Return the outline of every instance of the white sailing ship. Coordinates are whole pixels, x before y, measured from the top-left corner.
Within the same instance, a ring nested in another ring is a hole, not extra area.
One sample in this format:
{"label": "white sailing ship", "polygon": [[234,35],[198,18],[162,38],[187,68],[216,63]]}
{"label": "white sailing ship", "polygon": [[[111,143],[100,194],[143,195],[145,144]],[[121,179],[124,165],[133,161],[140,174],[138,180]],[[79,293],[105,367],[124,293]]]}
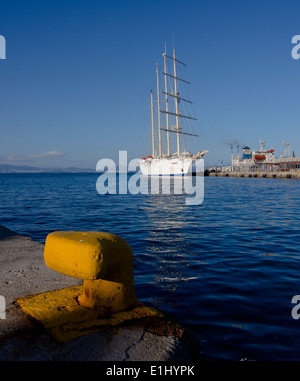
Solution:
{"label": "white sailing ship", "polygon": [[[177,76],[177,64],[185,66],[187,65],[177,59],[175,55],[175,49],[173,49],[173,56],[168,56],[165,51],[163,55],[164,61],[164,70],[162,73],[164,77],[164,91],[160,91],[159,86],[159,80],[158,67],[156,63],[157,87],[157,99],[158,121],[157,129],[154,128],[154,119],[153,94],[151,89],[151,113],[152,135],[152,154],[141,158],[139,162],[140,169],[143,175],[185,175],[191,172],[193,164],[204,156],[208,151],[206,150],[193,154],[188,151],[181,150],[181,140],[183,135],[198,137],[198,135],[187,132],[183,130],[183,120],[196,120],[196,118],[183,114],[180,108],[180,102],[193,104],[190,100],[183,98],[178,87],[178,81],[188,84],[191,83]],[[171,135],[176,137],[176,153],[171,153]],[[166,134],[166,153],[162,153],[162,133]],[[167,60],[173,61],[173,71],[171,75],[167,70]],[[165,117],[166,125],[162,127],[162,113]],[[162,102],[159,94],[164,94],[164,99]],[[170,78],[173,83],[168,85]],[[165,110],[160,106],[165,105]],[[169,103],[169,99],[174,101]]]}

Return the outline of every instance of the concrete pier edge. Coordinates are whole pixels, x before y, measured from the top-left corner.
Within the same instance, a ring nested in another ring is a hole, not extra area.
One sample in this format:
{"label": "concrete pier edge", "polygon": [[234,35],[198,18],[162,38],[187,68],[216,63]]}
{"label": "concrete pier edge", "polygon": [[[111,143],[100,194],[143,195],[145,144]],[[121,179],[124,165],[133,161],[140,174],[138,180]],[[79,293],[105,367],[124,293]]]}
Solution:
{"label": "concrete pier edge", "polygon": [[287,172],[289,171],[283,172],[242,172],[244,171],[236,172],[217,172],[207,171],[205,176],[218,177],[232,177],[263,178],[271,178],[292,179],[300,179],[300,172]]}

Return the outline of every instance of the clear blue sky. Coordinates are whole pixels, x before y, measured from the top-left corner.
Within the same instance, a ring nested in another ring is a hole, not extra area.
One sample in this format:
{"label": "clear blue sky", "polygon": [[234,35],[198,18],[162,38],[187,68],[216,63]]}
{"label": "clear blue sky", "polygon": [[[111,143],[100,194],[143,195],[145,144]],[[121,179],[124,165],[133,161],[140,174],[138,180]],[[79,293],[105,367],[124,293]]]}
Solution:
{"label": "clear blue sky", "polygon": [[206,164],[230,163],[230,142],[238,142],[259,149],[259,139],[265,140],[267,147],[276,149],[277,156],[283,153],[282,141],[289,141],[296,155],[300,156],[299,108],[300,104],[300,62],[291,58],[292,36],[300,33],[300,1],[247,0],[243,1],[215,0],[92,1],[63,0],[33,1],[0,1],[0,34],[6,38],[6,60],[0,60],[0,163],[21,164],[43,166],[72,166],[95,168],[97,161],[102,158],[118,159],[118,150],[127,150],[130,159],[150,153],[150,88],[156,89],[155,62],[162,63],[165,41],[170,54],[174,40],[177,57],[188,64],[187,79],[191,81],[189,92],[200,138],[198,148],[211,151],[206,157]]}

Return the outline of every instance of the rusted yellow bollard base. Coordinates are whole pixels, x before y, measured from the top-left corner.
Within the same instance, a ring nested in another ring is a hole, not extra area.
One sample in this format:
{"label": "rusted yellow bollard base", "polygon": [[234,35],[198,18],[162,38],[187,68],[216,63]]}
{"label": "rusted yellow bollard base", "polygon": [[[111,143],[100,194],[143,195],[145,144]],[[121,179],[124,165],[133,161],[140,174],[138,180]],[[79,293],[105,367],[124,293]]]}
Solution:
{"label": "rusted yellow bollard base", "polygon": [[151,307],[147,307],[141,303],[136,307],[131,309],[113,313],[110,317],[101,317],[99,311],[86,308],[80,305],[77,300],[79,296],[83,294],[83,286],[77,286],[39,294],[18,299],[17,302],[24,312],[40,322],[54,338],[57,342],[66,342],[80,336],[99,331],[109,325],[117,325],[129,320],[153,316],[163,316],[161,312]]}

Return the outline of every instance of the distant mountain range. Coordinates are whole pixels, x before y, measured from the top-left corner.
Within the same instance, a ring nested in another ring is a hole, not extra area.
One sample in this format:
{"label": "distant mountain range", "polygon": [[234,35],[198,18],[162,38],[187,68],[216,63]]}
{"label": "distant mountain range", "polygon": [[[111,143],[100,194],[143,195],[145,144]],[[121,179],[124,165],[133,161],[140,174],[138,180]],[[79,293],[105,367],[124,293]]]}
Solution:
{"label": "distant mountain range", "polygon": [[91,172],[96,172],[95,170],[89,169],[83,169],[75,167],[62,168],[58,167],[48,168],[42,168],[31,166],[21,166],[6,164],[0,164],[0,173],[70,173]]}

